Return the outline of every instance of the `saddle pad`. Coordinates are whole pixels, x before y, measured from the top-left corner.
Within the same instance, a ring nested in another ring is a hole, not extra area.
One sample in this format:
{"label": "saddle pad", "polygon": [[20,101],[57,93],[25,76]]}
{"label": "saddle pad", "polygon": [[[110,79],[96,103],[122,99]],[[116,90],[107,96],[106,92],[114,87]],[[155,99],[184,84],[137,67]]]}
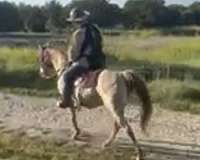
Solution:
{"label": "saddle pad", "polygon": [[75,85],[76,87],[89,88],[95,87],[97,83],[97,78],[99,74],[101,71],[99,70],[95,71],[90,71],[85,74],[83,74],[83,76],[79,78],[75,81]]}

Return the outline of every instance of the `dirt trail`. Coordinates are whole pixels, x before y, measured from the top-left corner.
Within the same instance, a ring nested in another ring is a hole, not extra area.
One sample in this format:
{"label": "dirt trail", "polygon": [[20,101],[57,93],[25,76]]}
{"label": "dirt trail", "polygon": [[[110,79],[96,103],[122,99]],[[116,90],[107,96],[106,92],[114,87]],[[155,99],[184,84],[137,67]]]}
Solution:
{"label": "dirt trail", "polygon": [[[15,132],[19,134],[26,135],[31,138],[35,138],[37,137],[47,139],[52,139],[61,143],[67,143],[71,141],[70,139],[73,133],[73,130],[71,120],[71,116],[69,111],[60,109],[55,106],[56,102],[55,99],[49,98],[38,98],[12,95],[8,94],[0,93],[0,132],[9,133]],[[137,107],[128,107],[126,110],[126,114],[135,132],[137,138],[141,140],[140,142],[145,150],[153,153],[149,155],[149,159],[155,155],[153,154],[166,154],[169,158],[169,154],[173,153],[179,157],[190,157],[189,159],[195,158],[200,159],[200,141],[200,116],[196,115],[192,115],[185,113],[174,112],[161,109],[155,109],[149,128],[149,135],[147,136],[142,134],[139,128],[139,120],[138,116],[139,112]],[[101,144],[110,134],[112,127],[112,119],[108,111],[107,111],[102,107],[92,110],[82,109],[78,114],[78,121],[80,126],[84,131],[85,135],[84,136],[85,143],[95,146],[101,146]],[[123,130],[122,130],[118,136],[116,144],[123,148],[124,147],[131,147],[132,145],[130,141]]]}

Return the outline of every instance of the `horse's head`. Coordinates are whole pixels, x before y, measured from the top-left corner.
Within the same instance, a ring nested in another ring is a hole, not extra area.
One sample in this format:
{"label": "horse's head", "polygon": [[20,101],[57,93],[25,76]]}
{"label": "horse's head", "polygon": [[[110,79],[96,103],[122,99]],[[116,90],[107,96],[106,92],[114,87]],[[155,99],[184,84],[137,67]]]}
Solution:
{"label": "horse's head", "polygon": [[55,77],[57,75],[59,75],[60,70],[62,70],[66,63],[66,58],[64,53],[58,50],[50,48],[47,46],[39,46],[39,57],[40,69],[40,73],[41,77],[48,79]]}
{"label": "horse's head", "polygon": [[52,59],[52,54],[50,49],[46,46],[39,46],[39,56],[40,70],[40,74],[42,78],[50,79],[51,78],[55,76],[56,75],[55,70]]}

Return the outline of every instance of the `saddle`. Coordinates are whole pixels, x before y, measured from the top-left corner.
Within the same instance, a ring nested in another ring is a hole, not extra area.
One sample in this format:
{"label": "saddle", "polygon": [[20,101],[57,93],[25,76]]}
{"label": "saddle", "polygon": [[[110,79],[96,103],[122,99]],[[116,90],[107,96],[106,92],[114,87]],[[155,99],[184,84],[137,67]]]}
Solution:
{"label": "saddle", "polygon": [[97,83],[97,80],[98,76],[102,70],[97,70],[93,71],[88,71],[88,72],[84,74],[74,82],[74,86],[76,87],[87,88],[92,88],[96,87]]}

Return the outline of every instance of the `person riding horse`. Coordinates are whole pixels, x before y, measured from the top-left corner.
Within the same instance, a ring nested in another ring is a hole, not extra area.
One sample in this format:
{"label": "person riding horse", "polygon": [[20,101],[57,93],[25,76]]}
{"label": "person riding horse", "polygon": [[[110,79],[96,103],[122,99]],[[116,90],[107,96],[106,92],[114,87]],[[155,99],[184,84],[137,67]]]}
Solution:
{"label": "person riding horse", "polygon": [[[141,129],[145,132],[153,110],[151,99],[148,89],[144,81],[133,70],[115,71],[108,69],[104,69],[105,65],[105,57],[102,51],[102,39],[99,30],[92,24],[88,22],[89,13],[85,11],[80,11],[76,9],[73,9],[70,14],[70,18],[68,20],[74,24],[77,28],[72,37],[72,43],[68,51],[68,58],[63,51],[54,48],[46,47],[40,47],[39,53],[40,71],[41,77],[48,79],[57,76],[57,87],[59,94],[64,97],[61,101],[57,101],[57,106],[64,108],[69,107],[72,115],[71,118],[74,129],[73,139],[78,140],[81,136],[82,132],[77,122],[76,110],[81,106],[91,109],[101,106],[108,110],[113,118],[113,128],[109,137],[102,144],[103,148],[110,146],[116,138],[117,134],[122,127],[126,129],[126,133],[130,137],[136,148],[136,160],[142,160],[144,157],[140,146],[137,141],[131,126],[124,113],[126,105],[134,106],[135,96],[136,94],[141,101],[141,108],[140,121]],[[74,88],[74,83],[76,79],[91,70],[97,70],[101,70],[93,73],[98,74],[95,78],[95,87],[89,89],[89,93],[87,87],[80,88],[81,84]]]}
{"label": "person riding horse", "polygon": [[68,68],[63,72],[63,76],[61,77],[63,85],[63,91],[62,100],[60,104],[58,105],[62,108],[65,108],[71,105],[72,105],[71,95],[73,94],[74,81],[88,71],[102,69],[105,67],[105,55],[103,54],[102,47],[102,38],[101,34],[99,30],[95,25],[90,23],[89,20],[90,13],[87,11],[82,10],[75,8],[73,8],[70,13],[70,17],[66,20],[69,22],[77,29],[72,33],[71,45],[69,46],[68,53],[68,62],[69,60]]}

